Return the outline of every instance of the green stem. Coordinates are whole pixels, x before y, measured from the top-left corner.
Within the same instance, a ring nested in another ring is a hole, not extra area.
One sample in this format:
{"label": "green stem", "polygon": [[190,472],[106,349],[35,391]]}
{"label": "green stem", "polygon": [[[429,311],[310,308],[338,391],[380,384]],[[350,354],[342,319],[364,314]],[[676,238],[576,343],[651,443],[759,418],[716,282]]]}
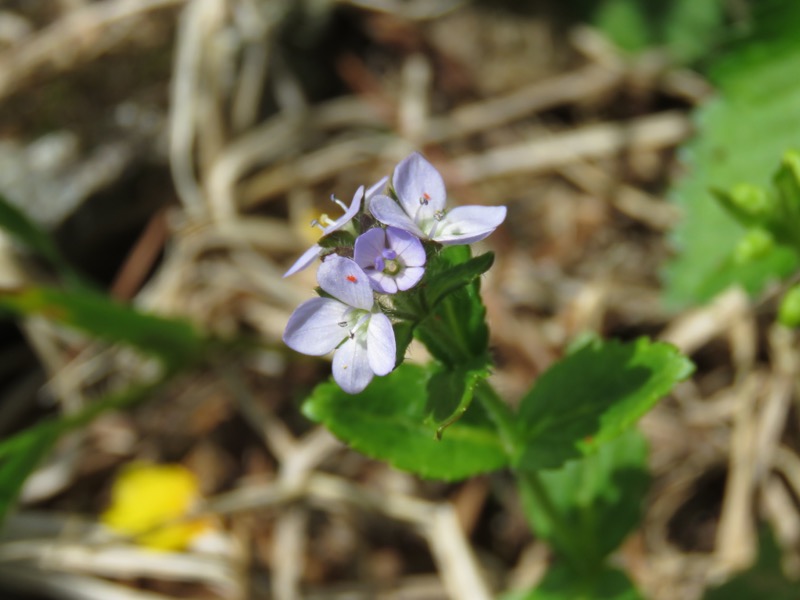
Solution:
{"label": "green stem", "polygon": [[[553,545],[567,557],[576,567],[581,568],[582,563],[579,542],[569,524],[557,509],[546,487],[537,472],[514,468],[512,471],[522,492],[528,496],[551,525]],[[523,443],[519,435],[515,420],[515,415],[490,384],[484,380],[476,387],[475,396],[496,426],[512,464],[523,450]]]}

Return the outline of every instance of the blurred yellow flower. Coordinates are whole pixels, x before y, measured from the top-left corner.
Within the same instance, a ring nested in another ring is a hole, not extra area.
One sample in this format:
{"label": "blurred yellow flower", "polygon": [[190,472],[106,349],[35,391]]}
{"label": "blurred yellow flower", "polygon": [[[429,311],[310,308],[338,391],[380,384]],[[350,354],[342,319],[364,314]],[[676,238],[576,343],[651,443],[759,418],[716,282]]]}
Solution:
{"label": "blurred yellow flower", "polygon": [[199,534],[206,530],[211,524],[210,519],[198,519],[168,526],[160,526],[187,515],[200,499],[198,482],[194,474],[181,465],[153,465],[145,463],[132,463],[124,468],[118,476],[112,487],[110,507],[101,515],[101,521],[110,528],[121,534],[133,537],[136,542],[148,547],[161,550],[182,550]]}

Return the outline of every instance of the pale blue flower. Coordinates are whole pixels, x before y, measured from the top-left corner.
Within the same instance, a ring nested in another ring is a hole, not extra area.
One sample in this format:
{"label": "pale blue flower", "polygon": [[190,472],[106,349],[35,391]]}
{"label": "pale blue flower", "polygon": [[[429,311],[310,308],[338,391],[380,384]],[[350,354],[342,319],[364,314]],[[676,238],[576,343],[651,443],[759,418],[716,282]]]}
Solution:
{"label": "pale blue flower", "polygon": [[369,208],[374,217],[382,223],[410,232],[422,239],[435,241],[445,245],[468,244],[482,240],[494,231],[505,220],[507,210],[505,206],[463,206],[445,210],[446,194],[444,182],[438,171],[419,153],[413,153],[398,164],[394,171],[392,183],[399,203],[387,195],[378,194],[371,198]]}
{"label": "pale blue flower", "polygon": [[[362,201],[365,197],[368,202],[375,194],[383,189],[389,177],[384,177],[364,192],[364,186],[360,186],[357,190],[353,198],[349,207],[348,207],[341,201],[333,197],[332,198],[337,204],[345,210],[344,214],[335,221],[330,221],[327,215],[323,215],[322,222],[314,222],[322,226],[323,236],[331,233],[340,229],[349,223],[358,213],[361,208]],[[323,249],[320,245],[316,244],[304,252],[301,256],[284,274],[283,277],[287,277],[296,273],[310,266],[320,255]]]}
{"label": "pale blue flower", "polygon": [[330,255],[319,266],[317,277],[320,288],[334,298],[320,297],[309,300],[300,305],[290,317],[283,335],[284,342],[291,348],[304,354],[320,356],[335,350],[332,370],[335,381],[346,392],[354,394],[363,390],[375,375],[386,375],[394,369],[396,361],[396,344],[391,322],[375,303],[369,279],[362,269],[351,259]]}
{"label": "pale blue flower", "polygon": [[409,289],[416,285],[423,276],[426,259],[426,253],[419,239],[412,234],[401,229],[390,227],[384,229],[376,227],[359,236],[356,240],[354,250],[354,260],[367,274],[374,289],[379,292],[391,294]]}

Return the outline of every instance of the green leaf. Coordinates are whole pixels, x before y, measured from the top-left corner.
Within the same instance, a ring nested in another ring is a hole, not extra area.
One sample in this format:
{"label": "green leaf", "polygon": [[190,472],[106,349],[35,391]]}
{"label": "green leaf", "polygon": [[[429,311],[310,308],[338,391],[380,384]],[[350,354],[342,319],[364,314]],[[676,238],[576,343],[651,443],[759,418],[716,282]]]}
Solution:
{"label": "green leaf", "polygon": [[800,327],[800,285],[794,285],[784,295],[780,302],[778,314],[778,321],[784,326],[792,328]]}
{"label": "green leaf", "polygon": [[3,442],[0,448],[0,524],[13,505],[28,476],[38,465],[52,448],[60,433],[59,429],[50,423],[45,427],[37,427],[17,435]]}
{"label": "green leaf", "polygon": [[424,283],[427,305],[432,308],[437,306],[445,297],[469,284],[489,269],[494,261],[494,254],[489,252],[474,258],[469,258],[469,246],[453,246],[444,250],[437,258],[436,264],[429,265],[430,274]]}
{"label": "green leaf", "polygon": [[792,581],[785,576],[781,568],[781,553],[768,529],[764,529],[760,536],[760,548],[757,564],[747,571],[735,576],[725,584],[709,591],[704,595],[704,600],[798,600],[798,581]]}
{"label": "green leaf", "polygon": [[655,46],[664,47],[676,62],[687,63],[703,57],[716,45],[724,26],[724,8],[722,0],[673,0],[669,2],[654,2],[650,0],[604,0],[599,2],[594,14],[594,24],[620,47],[628,52],[640,52]]}
{"label": "green leaf", "polygon": [[118,303],[105,296],[86,290],[64,291],[46,288],[29,288],[19,292],[0,293],[0,307],[20,316],[39,315],[85,332],[102,340],[124,343],[157,357],[169,366],[188,365],[197,360],[206,348],[206,340],[187,322],[175,319],[170,319],[140,312],[130,307]]}
{"label": "green leaf", "polygon": [[771,229],[779,241],[793,247],[796,251],[800,252],[800,154],[796,151],[789,151],[784,154],[781,164],[773,178],[773,184],[777,191],[778,205],[777,217]]}
{"label": "green leaf", "polygon": [[624,573],[607,567],[589,576],[584,573],[574,571],[566,565],[557,565],[548,572],[540,584],[532,590],[525,592],[517,592],[505,595],[502,600],[641,600],[642,597]]}
{"label": "green leaf", "polygon": [[744,183],[765,188],[774,169],[787,149],[800,146],[800,80],[797,76],[797,57],[800,52],[800,3],[790,0],[762,0],[753,7],[756,18],[751,34],[732,46],[713,65],[711,76],[719,91],[718,96],[701,108],[697,115],[697,136],[683,148],[683,155],[689,174],[673,188],[670,194],[685,216],[672,238],[679,255],[665,271],[667,300],[674,308],[706,301],[731,284],[739,284],[751,293],[757,293],[769,280],[789,275],[798,265],[798,253],[778,246],[765,257],[753,262],[746,269],[729,257],[744,232],[742,226],[729,216],[713,198],[709,189],[728,189],[737,184]]}
{"label": "green leaf", "polygon": [[407,349],[413,338],[414,324],[408,321],[400,321],[392,325],[395,337],[396,349],[396,366],[402,365],[405,359],[405,356]]}
{"label": "green leaf", "polygon": [[656,343],[643,338],[629,344],[615,341],[589,343],[555,364],[539,378],[532,389],[522,400],[519,411],[520,433],[524,448],[516,461],[518,468],[525,470],[553,469],[561,466],[565,461],[589,452],[597,445],[616,437],[630,427],[679,381],[687,377],[693,370],[693,364],[670,344]]}
{"label": "green leaf", "polygon": [[524,510],[536,536],[546,540],[585,569],[600,566],[607,555],[614,550],[640,521],[643,501],[649,482],[647,467],[647,440],[635,429],[630,429],[619,437],[599,445],[596,452],[582,458],[565,463],[559,470],[540,472],[541,482],[549,497],[551,506],[560,522],[569,526],[569,547],[559,547],[559,533],[552,522],[547,507],[543,507],[540,500],[525,485],[521,486]]}
{"label": "green leaf", "polygon": [[475,366],[463,365],[455,369],[443,368],[434,372],[427,384],[427,417],[425,422],[434,426],[437,439],[441,439],[444,430],[461,417],[470,405],[472,401],[476,385],[490,374],[484,361],[479,361]]}
{"label": "green leaf", "polygon": [[487,366],[490,362],[488,351],[489,332],[485,320],[485,308],[480,297],[478,281],[475,282],[451,294],[439,303],[432,313],[418,324],[414,332],[415,337],[425,344],[431,355],[447,366],[454,369],[464,363],[474,364],[476,359],[482,359]]}
{"label": "green leaf", "polygon": [[6,231],[19,243],[25,246],[47,261],[60,272],[67,282],[77,287],[88,287],[81,277],[63,258],[59,249],[50,236],[15,206],[0,195],[0,228]]}
{"label": "green leaf", "polygon": [[428,416],[428,384],[436,370],[406,363],[387,376],[377,378],[360,394],[348,395],[332,382],[318,385],[303,406],[303,413],[313,421],[323,423],[338,437],[357,450],[371,457],[387,461],[397,468],[413,472],[424,477],[451,481],[502,468],[507,465],[508,458],[494,427],[477,403],[460,419],[449,427],[442,439],[437,441],[431,427],[424,422]]}
{"label": "green leaf", "polygon": [[480,361],[484,366],[489,364],[488,351],[489,332],[485,320],[485,310],[480,295],[480,275],[492,265],[494,257],[491,252],[472,259],[469,246],[449,246],[430,258],[425,277],[420,286],[421,300],[424,316],[416,326],[414,334],[428,349],[434,357],[453,370],[466,363],[475,366]]}

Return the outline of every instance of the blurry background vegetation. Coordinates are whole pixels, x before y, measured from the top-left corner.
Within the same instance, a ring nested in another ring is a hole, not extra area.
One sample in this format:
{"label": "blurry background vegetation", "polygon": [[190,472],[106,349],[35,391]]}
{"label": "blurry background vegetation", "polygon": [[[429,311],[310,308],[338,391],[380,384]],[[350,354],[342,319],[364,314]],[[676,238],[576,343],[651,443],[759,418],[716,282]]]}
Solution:
{"label": "blurry background vegetation", "polygon": [[[0,503],[10,511],[0,537],[0,592],[55,598],[469,597],[458,582],[484,576],[495,591],[533,586],[547,563],[547,549],[529,533],[510,483],[499,476],[453,485],[418,480],[352,453],[301,417],[297,406],[330,369],[323,362],[288,352],[279,339],[289,313],[315,285],[312,271],[284,281],[280,274],[314,240],[310,220],[333,209],[329,194],[348,200],[358,185],[375,182],[412,150],[421,150],[444,173],[453,202],[508,205],[508,222],[487,241],[498,258],[483,287],[497,367],[494,382],[513,401],[584,331],[630,339],[645,334],[673,342],[696,361],[699,371],[645,419],[653,480],[641,528],[623,544],[618,559],[647,598],[702,598],[707,589],[736,576],[715,598],[793,597],[785,579],[800,571],[800,425],[796,389],[800,367],[795,333],[774,324],[777,299],[797,265],[796,253],[781,246],[745,266],[731,258],[744,229],[716,203],[708,188],[767,183],[785,150],[800,146],[799,5],[791,0],[619,0],[466,2],[451,0],[7,0],[0,5],[0,194],[7,203],[0,216],[0,304],[8,318],[0,322]],[[140,546],[105,540],[98,526],[117,472],[132,461],[180,463],[194,473],[217,521],[203,544],[155,560]],[[438,540],[463,538],[464,531],[482,569]],[[753,574],[734,575],[756,563],[761,525],[763,551]]]}

